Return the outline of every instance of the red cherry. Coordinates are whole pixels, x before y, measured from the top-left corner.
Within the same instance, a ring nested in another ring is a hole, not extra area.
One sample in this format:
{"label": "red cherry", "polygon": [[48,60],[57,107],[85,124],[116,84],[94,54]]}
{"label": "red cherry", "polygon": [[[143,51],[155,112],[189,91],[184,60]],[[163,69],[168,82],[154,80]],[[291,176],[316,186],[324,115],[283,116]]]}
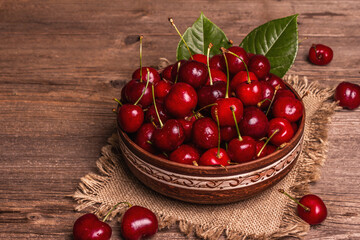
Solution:
{"label": "red cherry", "polygon": [[269,84],[275,88],[276,88],[277,85],[280,85],[280,88],[285,89],[286,89],[286,86],[283,80],[279,77],[274,74],[270,73],[263,79],[263,80],[267,81]]}
{"label": "red cherry", "polygon": [[249,107],[244,109],[244,115],[242,120],[240,121],[239,126],[240,131],[243,135],[253,137],[251,138],[259,139],[266,136],[268,131],[269,123],[267,118],[265,114],[259,109],[255,107]]}
{"label": "red cherry", "polygon": [[198,99],[197,96],[195,89],[193,87],[186,83],[178,83],[173,86],[168,94],[165,98],[165,107],[170,114],[178,118],[181,118],[186,116],[196,107]]}
{"label": "red cherry", "polygon": [[191,141],[192,134],[192,130],[193,124],[196,120],[195,115],[194,117],[192,113],[191,115],[184,118],[178,119],[177,120],[182,126],[184,130],[185,139],[184,142],[188,142]]}
{"label": "red cherry", "polygon": [[250,72],[252,72],[259,78],[263,78],[267,75],[269,74],[270,68],[270,63],[268,59],[263,55],[253,55],[249,60],[248,68]]}
{"label": "red cherry", "polygon": [[337,87],[335,91],[335,100],[340,101],[339,105],[345,108],[352,109],[354,109],[360,106],[360,87],[359,85],[348,82],[341,82]]}
{"label": "red cherry", "polygon": [[219,155],[218,152],[218,148],[210,148],[212,149],[208,149],[205,153],[204,152],[200,158],[199,163],[199,165],[204,166],[212,166],[216,165],[227,166],[229,165],[230,159],[228,155],[224,149],[220,148]]}
{"label": "red cherry", "polygon": [[74,240],[108,240],[110,239],[112,234],[112,230],[110,226],[106,223],[99,220],[94,214],[89,213],[82,216],[75,221],[73,228],[73,234]]}
{"label": "red cherry", "polygon": [[313,44],[309,50],[309,59],[313,64],[318,65],[326,65],[330,63],[333,57],[333,52],[331,48],[327,46],[320,44]]}
{"label": "red cherry", "polygon": [[281,97],[274,102],[272,110],[272,113],[274,117],[282,118],[286,118],[287,120],[291,122],[295,122],[301,118],[303,114],[303,106],[301,102],[297,99],[290,97]]}
{"label": "red cherry", "polygon": [[255,106],[260,102],[262,98],[262,94],[261,87],[259,81],[251,81],[251,83],[245,82],[242,83],[237,86],[235,90],[236,96],[240,99],[244,106]]}
{"label": "red cherry", "polygon": [[293,92],[288,89],[279,89],[276,94],[274,101],[275,101],[281,97],[287,97],[296,98]]}
{"label": "red cherry", "polygon": [[218,143],[218,130],[216,122],[214,121],[210,118],[206,117],[207,118],[201,118],[195,121],[193,125],[192,132],[192,140],[194,144],[198,147],[205,149],[216,147]]}
{"label": "red cherry", "polygon": [[223,98],[225,97],[226,89],[226,83],[224,82],[214,82],[214,84],[212,85],[206,85],[199,88],[197,92],[198,98],[198,107],[201,108],[209,105],[215,103],[218,99]]}
{"label": "red cherry", "polygon": [[297,133],[298,127],[298,126],[296,122],[292,122],[291,125],[293,129],[295,135],[296,131]]}
{"label": "red cherry", "polygon": [[[230,73],[233,75],[234,75],[240,71],[244,71],[245,70],[245,66],[243,62],[237,57],[229,53],[226,53],[225,55],[227,59]],[[243,48],[236,46],[234,46],[227,49],[238,56],[246,63],[247,65],[249,60],[246,52]]]}
{"label": "red cherry", "polygon": [[147,89],[146,86],[146,81],[141,82],[138,80],[132,80],[126,85],[125,92],[125,96],[127,100],[127,102],[131,103],[135,103],[139,98],[142,94],[145,88],[146,88],[144,94],[141,99],[140,98],[139,104],[144,108],[148,107],[152,102],[151,85],[149,82]]}
{"label": "red cherry", "polygon": [[225,72],[225,65],[224,60],[222,54],[217,54],[219,55],[213,55],[215,56],[211,57],[209,63],[209,67],[212,69],[217,69],[221,71]]}
{"label": "red cherry", "polygon": [[248,136],[244,136],[241,140],[237,138],[234,139],[229,142],[228,149],[228,153],[231,160],[238,163],[242,163],[250,161],[255,158],[256,150],[256,141],[252,138]]}
{"label": "red cherry", "polygon": [[125,240],[138,240],[144,237],[149,237],[157,233],[158,227],[158,222],[157,218],[153,212],[146,208],[139,206],[133,206],[127,210],[124,214],[122,218],[121,225],[121,233]]}
{"label": "red cherry", "polygon": [[[217,69],[210,69],[212,79],[213,83],[218,82],[222,82],[226,83],[227,79],[226,74],[223,72]],[[210,79],[208,75],[208,77],[205,85],[210,85]]]}
{"label": "red cherry", "polygon": [[229,142],[229,141],[233,139],[237,136],[237,132],[235,127],[233,126],[223,126],[225,127],[221,127],[220,131],[221,141]]}
{"label": "red cherry", "polygon": [[161,150],[169,152],[174,150],[183,143],[184,139],[185,139],[184,130],[182,126],[177,120],[173,119],[169,119],[163,126],[162,128],[156,129],[155,130],[153,134],[153,142],[156,147]]}
{"label": "red cherry", "polygon": [[298,205],[297,209],[299,217],[311,225],[314,225],[319,224],[325,220],[327,216],[327,210],[326,206],[322,200],[318,196],[311,194],[302,197],[299,202],[309,209],[308,211],[299,205]]}
{"label": "red cherry", "polygon": [[189,145],[183,144],[185,145],[182,145],[171,153],[169,157],[170,160],[176,162],[184,164],[193,165],[197,165],[198,160],[199,162],[200,155],[197,149]]}
{"label": "red cherry", "polygon": [[[160,124],[159,119],[156,112],[155,106],[152,104],[148,109],[145,114],[145,121],[148,122],[154,122],[158,127]],[[167,112],[163,104],[158,101],[156,101],[156,105],[158,113],[160,118],[163,123],[170,119],[170,115]]]}
{"label": "red cherry", "polygon": [[174,65],[168,65],[161,73],[162,80],[163,79],[168,81],[172,81],[172,77],[171,76],[172,70]]}
{"label": "red cherry", "polygon": [[286,142],[290,141],[294,134],[294,132],[290,122],[287,119],[283,118],[274,118],[269,121],[269,125],[268,136],[269,137],[276,131],[277,131],[270,140],[271,143],[277,146],[279,146]]}
{"label": "red cherry", "polygon": [[201,63],[196,61],[186,61],[185,63],[181,64],[179,71],[178,81],[180,82],[184,82],[190,85],[196,89],[205,84],[207,80],[208,76],[208,70],[206,64]]}
{"label": "red cherry", "polygon": [[255,55],[256,54],[248,52],[247,54],[249,59]]}
{"label": "red cherry", "polygon": [[173,85],[171,82],[164,80],[160,80],[162,81],[158,81],[154,86],[155,94],[156,99],[161,100],[159,99],[164,99],[169,92]]}
{"label": "red cherry", "polygon": [[137,131],[141,126],[143,124],[144,118],[144,113],[142,109],[142,108],[137,105],[129,104],[125,104],[120,107],[118,112],[117,119],[118,123],[122,130],[128,133],[133,133]]}
{"label": "red cherry", "polygon": [[[263,141],[257,141],[256,146],[256,158],[261,158],[266,156],[276,151],[277,149],[277,147],[273,145],[269,144],[266,145],[262,151],[261,150],[265,144],[265,142]],[[260,155],[257,154],[261,151]]]}
{"label": "red cherry", "polygon": [[[241,83],[249,81],[248,80],[248,76],[246,71],[240,71],[234,76],[230,82],[230,87],[231,91],[235,91],[235,90]],[[259,80],[258,79],[254,73],[250,72],[249,71],[249,76],[251,81],[255,80]]]}
{"label": "red cherry", "polygon": [[[149,71],[149,83],[155,83],[161,80],[160,76],[156,69],[155,69],[151,67],[142,67],[142,81],[146,82],[147,81],[147,77],[148,73],[147,72],[147,68]],[[140,68],[136,69],[138,70],[135,70],[132,76],[133,81],[134,80],[136,80],[140,79]]]}
{"label": "red cherry", "polygon": [[274,95],[275,90],[273,86],[269,85],[271,84],[265,81],[260,81],[259,84],[260,82],[261,91],[262,95],[261,100],[258,104],[258,105],[262,110],[266,110],[269,106],[272,99]]}
{"label": "red cherry", "polygon": [[145,150],[152,154],[156,153],[156,149],[154,147],[152,143],[152,137],[155,130],[155,126],[151,123],[144,123],[136,133],[136,135],[134,141],[136,144]]}
{"label": "red cherry", "polygon": [[[207,64],[207,56],[203,54],[194,54],[196,55],[192,55],[192,59],[195,61],[205,64]],[[190,57],[189,61],[191,59]]]}
{"label": "red cherry", "polygon": [[173,65],[171,73],[171,80],[172,82],[176,82],[176,77],[178,82],[179,80],[179,65],[181,68],[181,64],[182,65],[186,62],[188,61],[185,60],[180,60],[178,61],[174,64]]}
{"label": "red cherry", "polygon": [[243,115],[243,105],[241,101],[237,98],[232,97],[230,98],[221,98],[216,101],[217,105],[214,105],[211,109],[211,114],[213,119],[216,119],[215,112],[216,110],[219,116],[220,126],[235,126],[235,124],[233,116],[232,109],[234,110],[236,118],[238,122],[242,119]]}

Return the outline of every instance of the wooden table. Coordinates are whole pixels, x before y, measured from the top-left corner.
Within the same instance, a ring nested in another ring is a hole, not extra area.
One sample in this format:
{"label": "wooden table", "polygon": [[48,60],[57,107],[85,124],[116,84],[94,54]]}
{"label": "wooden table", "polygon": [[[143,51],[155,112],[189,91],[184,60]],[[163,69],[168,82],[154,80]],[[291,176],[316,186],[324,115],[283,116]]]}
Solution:
{"label": "wooden table", "polygon": [[[179,38],[166,19],[171,15],[182,32],[197,19],[201,11],[221,28],[237,44],[253,28],[269,20],[299,13],[299,37],[301,41],[296,61],[289,73],[308,76],[310,81],[320,81],[323,86],[334,86],[344,80],[360,84],[360,0],[306,1],[293,0],[289,1],[276,0],[265,1],[138,1],[82,0],[12,1],[1,0],[0,5],[0,197],[0,239],[71,239],[72,224],[82,213],[73,212],[75,203],[70,196],[75,190],[81,177],[96,169],[95,162],[99,156],[100,150],[114,130],[115,117],[111,110],[115,105],[111,97],[118,97],[122,86],[128,81],[139,64],[137,34],[144,34],[144,65],[156,65],[160,57],[167,57],[171,62],[175,62],[175,51]],[[328,159],[322,170],[322,179],[310,189],[323,198],[329,209],[329,218],[321,225],[313,228],[306,239],[360,239],[360,177],[359,173],[360,127],[360,109],[353,111],[338,111],[333,117],[329,132],[329,146]],[[307,60],[307,53],[312,43],[321,43],[331,46],[336,54],[330,66],[313,66]],[[157,234],[153,239],[186,239],[173,228]],[[113,239],[119,239],[119,227],[112,221],[115,233]]]}

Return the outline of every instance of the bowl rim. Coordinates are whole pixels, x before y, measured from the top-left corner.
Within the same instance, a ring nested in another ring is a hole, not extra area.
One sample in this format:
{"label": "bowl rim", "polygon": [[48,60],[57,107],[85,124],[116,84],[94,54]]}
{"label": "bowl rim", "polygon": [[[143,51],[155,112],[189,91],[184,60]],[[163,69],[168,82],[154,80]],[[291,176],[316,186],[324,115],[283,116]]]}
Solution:
{"label": "bowl rim", "polygon": [[130,138],[128,134],[122,131],[117,123],[117,131],[120,138],[132,152],[143,160],[152,165],[178,173],[183,174],[199,175],[200,176],[204,175],[225,176],[231,175],[235,173],[243,173],[255,170],[264,167],[273,163],[279,159],[287,155],[297,144],[302,138],[304,133],[306,116],[305,115],[305,108],[302,99],[296,91],[288,83],[284,82],[287,87],[293,92],[298,100],[300,100],[303,106],[303,114],[301,118],[298,122],[300,123],[297,131],[290,141],[286,145],[285,147],[266,156],[248,162],[231,165],[225,167],[217,166],[200,166],[190,165],[174,162],[168,159],[162,158],[146,151],[139,146]]}

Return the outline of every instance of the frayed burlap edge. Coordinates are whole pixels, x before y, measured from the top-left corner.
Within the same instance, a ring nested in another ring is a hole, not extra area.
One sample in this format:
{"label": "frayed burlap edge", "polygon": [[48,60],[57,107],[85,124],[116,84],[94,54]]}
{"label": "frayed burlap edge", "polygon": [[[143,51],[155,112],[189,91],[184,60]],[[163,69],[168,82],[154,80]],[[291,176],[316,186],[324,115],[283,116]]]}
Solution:
{"label": "frayed burlap edge", "polygon": [[[334,112],[336,107],[336,103],[330,99],[333,95],[334,89],[325,88],[319,90],[317,82],[309,83],[305,76],[301,81],[297,75],[291,75],[284,78],[298,92],[300,96],[305,96],[309,91],[322,101],[321,105],[316,114],[312,118],[310,122],[308,139],[304,142],[303,157],[303,161],[297,170],[295,185],[291,187],[290,192],[293,196],[299,197],[309,193],[309,184],[316,181],[320,178],[320,168],[325,162],[327,151],[327,129],[328,125],[331,121],[331,116]],[[161,214],[157,215],[159,222],[159,230],[171,227],[177,225],[180,232],[188,236],[194,234],[200,238],[210,240],[216,240],[224,233],[227,239],[231,240],[246,239],[277,239],[290,236],[295,238],[302,239],[309,230],[310,226],[296,215],[296,204],[289,200],[285,207],[281,225],[278,230],[270,235],[248,235],[237,231],[233,231],[227,226],[218,227],[193,224],[183,220]],[[108,140],[109,144],[103,147],[101,151],[101,156],[96,163],[99,173],[90,173],[81,179],[79,186],[73,196],[77,203],[75,210],[80,211],[86,208],[92,208],[94,213],[103,216],[113,207],[110,203],[102,202],[98,202],[96,196],[97,190],[103,188],[110,179],[113,173],[120,167],[119,160],[120,154],[117,135],[113,134]],[[121,216],[126,209],[124,205],[124,208],[119,207],[109,216],[109,220],[117,216],[117,220],[120,220]]]}

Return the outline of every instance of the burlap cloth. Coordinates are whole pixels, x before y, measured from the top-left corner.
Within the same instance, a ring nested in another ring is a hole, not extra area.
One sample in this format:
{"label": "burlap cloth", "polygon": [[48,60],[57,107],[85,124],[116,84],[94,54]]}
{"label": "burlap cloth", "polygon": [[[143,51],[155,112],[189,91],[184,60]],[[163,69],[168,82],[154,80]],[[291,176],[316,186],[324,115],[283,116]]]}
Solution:
{"label": "burlap cloth", "polygon": [[[304,145],[303,151],[294,168],[280,183],[251,199],[231,204],[221,205],[203,205],[186,203],[165,197],[147,188],[134,178],[122,159],[122,155],[119,151],[117,134],[109,138],[109,145],[104,146],[101,151],[102,155],[96,163],[99,173],[90,173],[81,179],[78,188],[73,196],[77,203],[76,210],[80,211],[86,208],[90,208],[100,216],[105,214],[112,206],[121,201],[128,201],[135,205],[145,206],[155,212],[159,219],[159,230],[176,224],[184,234],[194,234],[200,238],[207,239],[218,239],[222,234],[227,239],[273,239],[288,236],[300,238],[304,236],[309,229],[309,225],[304,222],[296,215],[295,204],[276,189],[282,188],[297,197],[307,194],[309,183],[316,181],[319,177],[319,166],[323,164],[326,156],[327,136],[327,126],[336,106],[334,102],[328,99],[333,95],[333,89],[320,88],[316,83],[309,84],[305,76],[301,79],[297,76],[290,76],[285,78],[301,96],[307,94],[303,99],[306,111],[306,117]],[[125,208],[120,208],[112,214],[119,220],[121,215]]]}

